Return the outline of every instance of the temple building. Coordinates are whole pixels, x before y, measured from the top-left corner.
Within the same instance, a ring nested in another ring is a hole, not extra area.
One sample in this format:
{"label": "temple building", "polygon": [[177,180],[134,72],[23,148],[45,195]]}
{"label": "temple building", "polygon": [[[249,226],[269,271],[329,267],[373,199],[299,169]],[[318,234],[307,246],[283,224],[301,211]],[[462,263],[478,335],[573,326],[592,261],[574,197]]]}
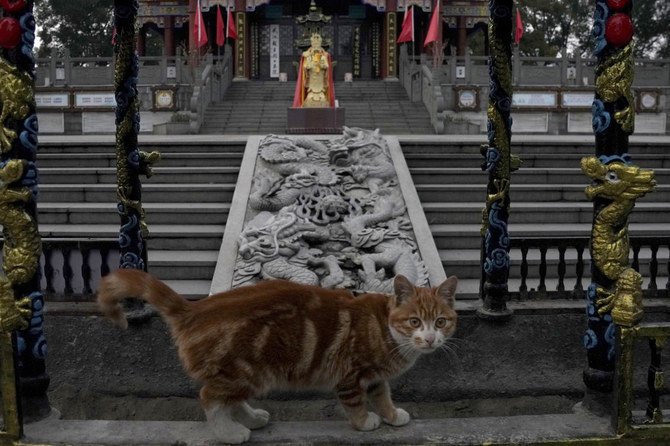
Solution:
{"label": "temple building", "polygon": [[[316,31],[323,35],[323,46],[332,54],[334,61],[334,78],[340,81],[350,76],[354,79],[385,79],[397,76],[399,47],[396,43],[404,13],[410,6],[414,6],[415,42],[408,52],[416,56],[424,52],[423,43],[434,4],[434,0],[302,0],[292,1],[270,0],[141,0],[139,18],[141,26],[138,42],[139,55],[146,55],[148,40],[153,39],[163,54],[170,56],[178,53],[183,55],[209,51],[215,55],[227,51],[234,51],[235,76],[239,78],[266,80],[285,78],[290,81],[296,79],[296,61],[309,43],[309,33]],[[468,41],[473,35],[485,41],[489,2],[485,0],[450,1],[441,4],[442,28],[445,54],[464,55],[468,49]],[[238,35],[237,39],[226,39],[226,45],[219,47],[216,43],[217,7],[221,8],[224,22],[229,10]],[[194,22],[199,4],[208,37],[208,43],[198,50],[194,38]]]}

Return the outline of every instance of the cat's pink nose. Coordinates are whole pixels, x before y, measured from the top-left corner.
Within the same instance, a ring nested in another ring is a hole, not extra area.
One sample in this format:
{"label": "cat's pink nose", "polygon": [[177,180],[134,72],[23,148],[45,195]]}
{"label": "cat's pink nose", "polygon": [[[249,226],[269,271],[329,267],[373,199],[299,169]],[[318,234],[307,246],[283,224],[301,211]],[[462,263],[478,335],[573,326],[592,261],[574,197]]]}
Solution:
{"label": "cat's pink nose", "polygon": [[429,346],[433,346],[432,345],[435,340],[435,335],[433,334],[429,334],[431,335],[426,335],[424,339],[425,339]]}

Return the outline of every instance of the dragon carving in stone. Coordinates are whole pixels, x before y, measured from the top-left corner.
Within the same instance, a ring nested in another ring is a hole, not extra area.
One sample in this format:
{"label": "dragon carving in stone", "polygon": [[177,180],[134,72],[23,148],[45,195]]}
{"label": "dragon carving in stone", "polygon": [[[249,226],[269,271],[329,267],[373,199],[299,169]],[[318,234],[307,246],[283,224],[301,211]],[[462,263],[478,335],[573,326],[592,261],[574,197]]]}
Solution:
{"label": "dragon carving in stone", "polygon": [[383,292],[392,290],[392,277],[396,274],[403,274],[419,286],[427,283],[427,271],[417,252],[417,248],[387,144],[379,132],[345,127],[342,137],[321,141],[303,137],[268,136],[261,142],[253,184],[249,199],[245,226],[239,237],[239,251],[232,286],[254,282],[262,278],[283,278],[316,285]]}
{"label": "dragon carving in stone", "polygon": [[642,315],[641,292],[642,280],[640,274],[628,266],[629,247],[628,216],[635,205],[635,201],[653,190],[656,184],[653,171],[628,164],[622,156],[611,159],[591,157],[581,159],[581,166],[583,173],[593,180],[594,184],[586,187],[585,193],[590,200],[601,198],[609,201],[594,217],[591,252],[594,263],[605,276],[614,282],[614,290],[607,290],[600,287],[596,288],[598,311],[601,315],[611,310],[612,317],[617,324],[629,326],[637,322]]}

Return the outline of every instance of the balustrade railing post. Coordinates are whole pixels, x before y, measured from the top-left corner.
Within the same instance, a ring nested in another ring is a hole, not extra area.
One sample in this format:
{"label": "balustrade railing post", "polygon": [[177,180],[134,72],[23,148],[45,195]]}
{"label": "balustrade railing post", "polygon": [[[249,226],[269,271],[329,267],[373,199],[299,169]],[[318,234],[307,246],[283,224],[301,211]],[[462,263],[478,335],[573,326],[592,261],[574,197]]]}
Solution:
{"label": "balustrade railing post", "polygon": [[[135,51],[137,38],[135,28],[138,11],[138,1],[114,0],[114,17],[117,37],[115,46],[116,62],[115,68],[116,120],[117,192],[118,203],[117,208],[121,218],[121,226],[119,235],[120,257],[120,267],[147,270],[147,247],[148,229],[144,219],[144,212],[142,205],[140,174],[151,175],[151,164],[161,159],[158,151],[148,154],[138,149],[138,135],[140,128],[139,102],[137,86],[139,67],[138,57]],[[152,314],[140,301],[133,301],[125,307],[130,311],[129,320],[144,320]]]}
{"label": "balustrade railing post", "polygon": [[489,5],[490,10],[489,31],[490,59],[489,66],[490,85],[488,111],[488,145],[482,146],[482,154],[485,158],[482,168],[489,173],[487,189],[486,206],[483,213],[482,230],[483,285],[481,292],[482,305],[477,314],[483,319],[506,320],[513,313],[507,308],[510,240],[507,226],[510,202],[509,191],[511,171],[518,167],[518,158],[511,156],[511,139],[512,69],[511,63],[512,33],[512,0],[490,0]]}
{"label": "balustrade railing post", "polygon": [[[0,223],[3,233],[3,266],[4,275],[0,275],[0,313],[2,389],[4,403],[15,407],[5,407],[5,415],[13,418],[4,420],[4,432],[16,438],[21,435],[20,402],[24,419],[39,419],[51,412],[47,396],[49,377],[46,371],[46,341],[43,330],[43,315],[44,299],[40,287],[39,261],[41,253],[41,240],[37,223],[36,201],[38,193],[38,176],[35,162],[38,148],[38,126],[35,99],[35,60],[33,54],[35,31],[32,0],[22,2],[3,2],[2,11],[4,25],[0,31],[3,43],[0,53],[0,72],[3,78],[0,83],[2,116],[4,120],[0,124],[0,185]],[[17,400],[13,369],[17,360],[19,365],[18,373],[21,398]]]}
{"label": "balustrade railing post", "polygon": [[592,184],[586,187],[586,197],[593,202],[594,215],[591,236],[591,283],[586,292],[588,320],[586,332],[583,339],[589,363],[582,376],[587,389],[585,404],[596,410],[609,407],[609,396],[613,388],[616,354],[616,328],[636,326],[642,315],[642,277],[629,264],[628,216],[635,204],[635,200],[653,189],[655,185],[653,171],[642,169],[632,164],[628,151],[628,140],[634,129],[634,102],[631,88],[634,74],[631,12],[634,1],[616,2],[597,0],[594,18],[593,32],[595,43],[594,53],[598,56],[595,72],[596,90],[592,108],[595,139],[595,156],[581,159],[581,168]]}

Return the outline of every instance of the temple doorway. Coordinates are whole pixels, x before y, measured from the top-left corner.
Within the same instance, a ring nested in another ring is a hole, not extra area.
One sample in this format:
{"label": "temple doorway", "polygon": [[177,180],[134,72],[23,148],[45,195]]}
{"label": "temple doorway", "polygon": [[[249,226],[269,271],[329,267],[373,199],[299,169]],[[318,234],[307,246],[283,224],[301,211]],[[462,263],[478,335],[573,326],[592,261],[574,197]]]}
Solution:
{"label": "temple doorway", "polygon": [[311,29],[315,26],[322,31],[323,45],[332,55],[334,62],[333,76],[336,81],[341,81],[350,74],[352,78],[367,79],[376,79],[381,77],[381,49],[383,22],[383,13],[378,12],[375,8],[356,0],[342,1],[318,2],[317,12],[308,0],[297,1],[274,1],[259,7],[249,15],[251,60],[250,75],[251,79],[266,80],[277,79],[285,75],[288,81],[297,80],[297,67],[301,54],[309,45],[309,35],[305,36],[306,29]]}

